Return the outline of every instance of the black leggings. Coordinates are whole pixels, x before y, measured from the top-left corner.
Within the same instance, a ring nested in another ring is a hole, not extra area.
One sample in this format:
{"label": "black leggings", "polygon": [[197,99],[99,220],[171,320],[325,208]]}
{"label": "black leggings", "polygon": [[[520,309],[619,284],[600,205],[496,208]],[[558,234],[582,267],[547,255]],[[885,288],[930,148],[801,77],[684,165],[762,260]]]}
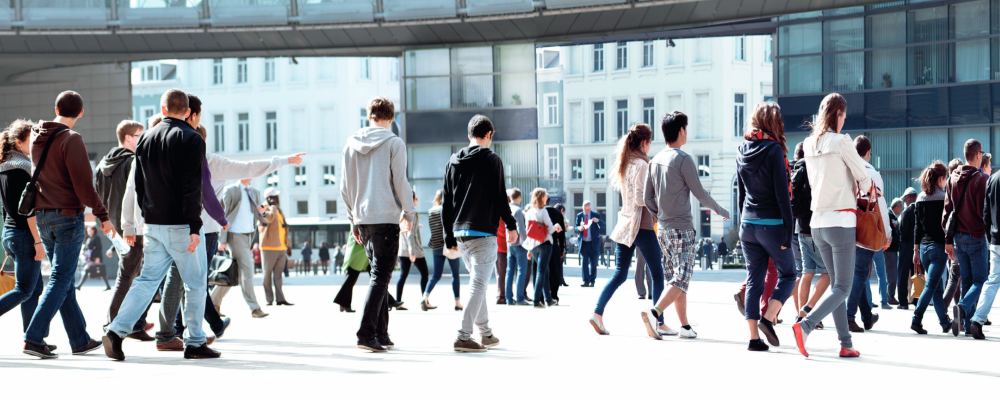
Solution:
{"label": "black leggings", "polygon": [[397,284],[397,291],[396,300],[401,302],[404,285],[410,270],[411,265],[415,265],[421,275],[421,279],[420,283],[421,287],[421,296],[425,292],[429,277],[427,264],[424,257],[418,257],[415,262],[411,262],[408,257],[399,257],[401,270],[401,274]]}
{"label": "black leggings", "polygon": [[347,268],[347,276],[334,300],[335,303],[348,309],[351,309],[353,293],[353,288],[357,281],[361,272],[351,268]]}
{"label": "black leggings", "polygon": [[106,285],[108,290],[111,288],[107,279],[106,271],[105,271],[103,266],[98,266],[95,272],[91,273],[90,271],[90,267],[89,265],[83,274],[82,279],[77,288],[78,290],[82,288],[83,284],[88,280],[88,276],[95,277],[99,277],[103,280]]}

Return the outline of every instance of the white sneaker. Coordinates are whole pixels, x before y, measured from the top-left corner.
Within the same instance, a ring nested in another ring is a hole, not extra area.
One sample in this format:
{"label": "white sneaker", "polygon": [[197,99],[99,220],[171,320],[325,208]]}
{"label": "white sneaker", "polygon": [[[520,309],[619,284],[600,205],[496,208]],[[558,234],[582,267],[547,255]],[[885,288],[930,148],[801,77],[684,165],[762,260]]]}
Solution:
{"label": "white sneaker", "polygon": [[595,330],[599,335],[609,335],[609,333],[598,318],[596,316],[592,315],[589,321]]}
{"label": "white sneaker", "polygon": [[682,327],[680,329],[679,337],[682,338],[693,339],[697,337],[697,332],[696,332],[692,329],[686,329]]}
{"label": "white sneaker", "polygon": [[643,320],[647,330],[647,334],[652,338],[658,340],[662,340],[661,334],[657,332],[657,329],[655,328],[658,324],[657,318],[654,313],[652,309],[644,309],[641,313],[641,317]]}
{"label": "white sneaker", "polygon": [[674,336],[678,335],[678,332],[673,330],[665,330],[658,328],[657,327],[657,332],[662,336]]}

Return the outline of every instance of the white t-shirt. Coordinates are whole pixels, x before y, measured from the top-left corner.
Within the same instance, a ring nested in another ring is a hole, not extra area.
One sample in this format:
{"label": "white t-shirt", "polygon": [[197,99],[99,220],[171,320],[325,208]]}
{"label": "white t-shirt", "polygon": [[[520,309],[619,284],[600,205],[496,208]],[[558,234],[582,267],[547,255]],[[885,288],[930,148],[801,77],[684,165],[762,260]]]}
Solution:
{"label": "white t-shirt", "polygon": [[810,220],[810,228],[827,228],[836,227],[855,228],[857,221],[856,213],[845,211],[821,211],[813,214]]}

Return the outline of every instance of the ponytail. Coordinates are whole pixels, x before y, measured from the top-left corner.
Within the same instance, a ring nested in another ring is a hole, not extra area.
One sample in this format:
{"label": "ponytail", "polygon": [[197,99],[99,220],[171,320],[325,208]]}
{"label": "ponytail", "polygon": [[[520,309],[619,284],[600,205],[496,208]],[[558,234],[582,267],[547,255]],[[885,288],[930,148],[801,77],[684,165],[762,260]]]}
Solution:
{"label": "ponytail", "polygon": [[0,132],[0,163],[5,162],[10,159],[11,151],[21,151],[17,147],[17,141],[24,141],[30,139],[33,123],[29,120],[21,119],[17,119],[10,124],[7,128]]}

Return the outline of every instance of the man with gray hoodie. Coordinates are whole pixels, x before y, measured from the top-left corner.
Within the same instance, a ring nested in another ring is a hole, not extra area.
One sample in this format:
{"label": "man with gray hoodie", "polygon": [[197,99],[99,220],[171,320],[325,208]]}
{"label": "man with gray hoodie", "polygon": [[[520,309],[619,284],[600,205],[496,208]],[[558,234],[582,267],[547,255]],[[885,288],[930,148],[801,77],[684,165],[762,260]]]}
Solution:
{"label": "man with gray hoodie", "polygon": [[376,97],[370,101],[366,109],[370,127],[361,129],[348,139],[343,154],[342,198],[347,208],[347,216],[353,228],[352,233],[356,242],[362,245],[370,262],[373,275],[366,298],[360,327],[357,333],[359,348],[375,352],[383,352],[394,345],[388,336],[388,316],[389,306],[388,285],[396,263],[400,234],[409,232],[415,220],[412,189],[406,179],[407,163],[406,149],[403,140],[390,131],[394,115],[394,104],[385,97]]}

